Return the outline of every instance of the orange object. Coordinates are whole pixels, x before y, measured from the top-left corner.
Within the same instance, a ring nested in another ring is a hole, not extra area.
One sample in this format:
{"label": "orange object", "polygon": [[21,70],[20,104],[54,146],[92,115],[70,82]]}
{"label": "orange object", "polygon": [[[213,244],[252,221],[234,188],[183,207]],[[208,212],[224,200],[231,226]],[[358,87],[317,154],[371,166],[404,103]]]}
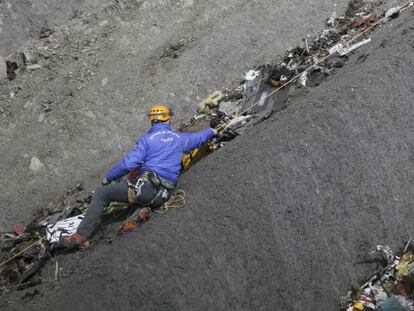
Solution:
{"label": "orange object", "polygon": [[122,225],[122,230],[125,231],[131,231],[138,227],[139,225],[137,221],[135,220],[131,220],[126,222]]}
{"label": "orange object", "polygon": [[172,115],[173,115],[172,112],[168,106],[160,104],[162,105],[156,105],[152,107],[151,107],[150,111],[147,115],[150,121],[159,121],[164,122],[170,120]]}

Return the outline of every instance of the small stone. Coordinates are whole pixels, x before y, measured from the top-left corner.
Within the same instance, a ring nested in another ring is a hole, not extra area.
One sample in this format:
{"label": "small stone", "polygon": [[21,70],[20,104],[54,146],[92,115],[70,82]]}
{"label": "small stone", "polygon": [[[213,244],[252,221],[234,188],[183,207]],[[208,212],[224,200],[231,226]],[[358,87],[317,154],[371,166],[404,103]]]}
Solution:
{"label": "small stone", "polygon": [[27,69],[30,70],[34,70],[42,68],[42,65],[38,64],[35,64],[27,66]]}
{"label": "small stone", "polygon": [[96,115],[91,111],[87,111],[83,114],[85,114],[86,117],[87,115],[87,117],[92,119],[96,119]]}
{"label": "small stone", "polygon": [[100,22],[99,25],[100,26],[102,27],[108,24],[109,22],[106,20],[104,20]]}
{"label": "small stone", "polygon": [[38,173],[40,171],[45,167],[43,163],[36,157],[32,157],[31,160],[30,167],[29,165],[30,170],[34,173]]}
{"label": "small stone", "polygon": [[4,58],[0,56],[0,80],[6,79],[7,77],[7,66],[6,62]]}
{"label": "small stone", "polygon": [[106,76],[105,78],[103,78],[101,83],[103,87],[107,84],[109,80],[108,79]]}
{"label": "small stone", "polygon": [[29,100],[30,101],[28,101],[24,104],[24,108],[27,109],[28,109],[32,108],[33,104],[33,102]]}
{"label": "small stone", "polygon": [[28,49],[26,49],[21,53],[23,60],[23,61],[26,65],[36,63],[37,61],[36,56],[31,53]]}
{"label": "small stone", "polygon": [[46,117],[44,113],[41,113],[38,118],[38,122],[41,123],[45,120],[45,116]]}

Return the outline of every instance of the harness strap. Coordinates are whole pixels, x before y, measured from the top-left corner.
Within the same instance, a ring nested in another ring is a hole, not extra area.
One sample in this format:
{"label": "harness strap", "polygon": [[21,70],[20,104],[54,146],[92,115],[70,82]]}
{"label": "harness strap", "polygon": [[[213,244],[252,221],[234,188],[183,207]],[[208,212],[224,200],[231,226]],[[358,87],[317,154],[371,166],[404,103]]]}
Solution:
{"label": "harness strap", "polygon": [[155,189],[156,193],[154,197],[149,204],[150,206],[154,204],[161,196],[164,203],[168,200],[175,189],[176,184],[172,182],[161,177],[155,172],[146,172],[141,175],[135,181],[127,180],[128,186],[128,199],[129,203],[135,203],[137,197],[139,197],[141,193],[141,189],[144,183],[151,183]]}

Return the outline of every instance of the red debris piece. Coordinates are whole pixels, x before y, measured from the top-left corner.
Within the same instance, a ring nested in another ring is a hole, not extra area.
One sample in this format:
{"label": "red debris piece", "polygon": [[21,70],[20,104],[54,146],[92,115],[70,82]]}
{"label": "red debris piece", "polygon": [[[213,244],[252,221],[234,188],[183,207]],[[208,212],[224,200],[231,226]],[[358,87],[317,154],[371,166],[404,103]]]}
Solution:
{"label": "red debris piece", "polygon": [[17,225],[13,225],[13,231],[18,235],[22,234],[25,230],[27,228],[23,225],[15,224]]}

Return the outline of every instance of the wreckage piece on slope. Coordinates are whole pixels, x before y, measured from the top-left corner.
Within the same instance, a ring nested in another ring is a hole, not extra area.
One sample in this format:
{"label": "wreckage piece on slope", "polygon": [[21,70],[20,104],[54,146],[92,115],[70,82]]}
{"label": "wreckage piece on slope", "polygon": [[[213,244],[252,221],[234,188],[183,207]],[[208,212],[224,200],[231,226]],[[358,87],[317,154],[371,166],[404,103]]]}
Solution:
{"label": "wreckage piece on slope", "polygon": [[[406,244],[401,255],[395,256],[390,247],[386,245],[377,245],[376,250],[371,252],[371,256],[375,254],[381,256],[378,261],[384,260],[384,264],[378,268],[378,271],[365,282],[361,287],[349,291],[347,295],[341,299],[341,310],[354,311],[395,310],[414,310],[414,301],[412,297],[414,293],[414,246],[410,239]],[[370,257],[370,261],[375,260]]]}

